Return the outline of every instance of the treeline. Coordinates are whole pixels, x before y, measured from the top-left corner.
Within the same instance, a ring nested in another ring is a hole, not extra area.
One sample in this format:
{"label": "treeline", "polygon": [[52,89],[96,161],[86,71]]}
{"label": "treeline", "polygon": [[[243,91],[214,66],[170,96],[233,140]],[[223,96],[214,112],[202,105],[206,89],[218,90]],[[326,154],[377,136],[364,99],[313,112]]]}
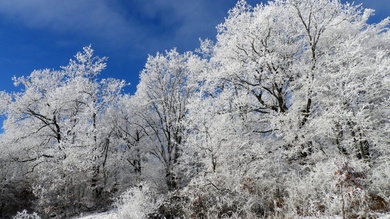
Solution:
{"label": "treeline", "polygon": [[132,95],[124,93],[125,81],[111,78],[103,79],[98,75],[106,68],[106,59],[94,56],[92,46],[87,46],[72,59],[68,65],[58,70],[37,70],[25,77],[14,78],[15,85],[21,86],[21,92],[15,93],[0,92],[0,113],[5,116],[4,131],[0,138],[0,217],[6,218],[24,209],[36,212],[44,218],[66,218],[83,212],[108,209],[115,203],[118,209],[117,218],[291,218],[302,216],[340,215],[344,217],[368,217],[376,212],[389,210],[390,189],[390,86],[390,45],[389,18],[373,25],[367,22],[374,11],[335,0],[277,0],[253,6],[241,0],[229,12],[224,22],[217,27],[218,34],[215,42],[203,40],[198,50],[181,54],[174,49],[149,57],[141,73],[137,91]]}

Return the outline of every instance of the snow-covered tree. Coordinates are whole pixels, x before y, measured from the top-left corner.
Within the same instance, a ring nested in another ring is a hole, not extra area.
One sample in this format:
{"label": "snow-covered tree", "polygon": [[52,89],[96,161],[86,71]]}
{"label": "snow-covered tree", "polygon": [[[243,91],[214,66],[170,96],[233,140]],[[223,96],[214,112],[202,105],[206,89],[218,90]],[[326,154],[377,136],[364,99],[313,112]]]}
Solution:
{"label": "snow-covered tree", "polygon": [[116,156],[114,162],[117,167],[118,175],[117,173],[118,180],[122,186],[121,190],[128,188],[123,186],[132,186],[139,183],[143,180],[145,180],[145,171],[147,163],[147,148],[145,145],[147,140],[145,130],[143,124],[144,121],[137,115],[139,113],[138,104],[132,96],[126,94],[121,97],[116,105],[108,109],[107,114],[111,121],[106,124],[112,126],[113,133],[112,140],[115,147],[111,149],[116,151]]}
{"label": "snow-covered tree", "polygon": [[156,57],[150,56],[140,76],[140,82],[137,87],[133,102],[137,104],[138,111],[136,115],[140,118],[142,127],[147,137],[148,152],[151,156],[150,161],[156,163],[155,166],[162,166],[161,170],[168,190],[172,190],[178,188],[178,173],[175,172],[175,167],[182,152],[182,144],[185,142],[184,129],[182,121],[186,114],[186,106],[188,99],[195,87],[187,84],[191,73],[188,63],[197,58],[192,53],[188,52],[180,55],[174,48],[164,54],[157,53]]}
{"label": "snow-covered tree", "polygon": [[[284,200],[289,191],[287,183],[298,183],[286,180],[293,178],[310,184],[309,178],[302,178],[316,170],[316,164],[330,165],[335,160],[348,160],[368,175],[383,172],[382,160],[388,158],[388,131],[389,105],[388,100],[389,90],[385,83],[389,81],[388,19],[376,25],[367,22],[373,11],[335,0],[276,0],[253,7],[241,0],[230,12],[225,22],[218,26],[217,41],[212,46],[207,42],[200,47],[207,53],[209,61],[197,81],[200,86],[189,102],[189,113],[186,119],[188,131],[187,142],[189,155],[201,161],[204,174],[199,180],[209,183],[220,190],[237,191],[250,181],[253,189],[266,203],[267,194],[272,196],[269,200]],[[274,211],[276,206],[271,204],[267,209]],[[373,166],[367,169],[367,160]],[[297,200],[293,200],[291,206],[295,205]]]}
{"label": "snow-covered tree", "polygon": [[89,46],[83,48],[82,52],[77,53],[74,60],[60,70],[36,70],[27,77],[14,78],[15,85],[22,85],[23,89],[19,93],[7,94],[3,93],[3,100],[8,102],[3,111],[6,117],[4,124],[4,143],[11,151],[9,155],[15,162],[28,163],[28,172],[33,180],[33,191],[39,199],[38,205],[42,207],[41,211],[55,212],[71,204],[75,210],[67,209],[70,213],[86,207],[93,207],[96,201],[100,199],[106,182],[105,175],[105,166],[110,144],[109,139],[112,131],[105,124],[104,113],[109,106],[115,103],[124,85],[123,81],[112,79],[98,80],[98,75],[106,66],[106,58],[93,57],[93,49]]}

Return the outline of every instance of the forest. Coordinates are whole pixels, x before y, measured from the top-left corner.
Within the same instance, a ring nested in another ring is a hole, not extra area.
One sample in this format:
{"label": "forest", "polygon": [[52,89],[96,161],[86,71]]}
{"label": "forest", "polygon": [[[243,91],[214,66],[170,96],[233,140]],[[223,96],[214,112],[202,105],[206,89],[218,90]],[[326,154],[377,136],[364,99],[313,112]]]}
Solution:
{"label": "forest", "polygon": [[140,75],[140,81],[134,94],[124,93],[127,81],[111,78],[101,78],[100,73],[106,69],[107,58],[95,56],[92,46],[86,46],[71,59],[68,65],[55,69],[34,70],[30,75],[12,79],[21,92],[0,92],[0,115],[4,117],[3,132],[0,136],[0,218],[69,218],[93,212],[112,211],[108,218],[290,218],[336,216],[343,218],[376,218],[376,214],[389,212],[390,192],[390,45],[389,18],[375,24],[368,22],[374,11],[336,0],[275,0],[252,6],[244,0],[239,0],[234,8],[229,11],[224,22],[217,26],[216,40],[202,40],[197,50],[180,53],[176,48],[149,56]]}

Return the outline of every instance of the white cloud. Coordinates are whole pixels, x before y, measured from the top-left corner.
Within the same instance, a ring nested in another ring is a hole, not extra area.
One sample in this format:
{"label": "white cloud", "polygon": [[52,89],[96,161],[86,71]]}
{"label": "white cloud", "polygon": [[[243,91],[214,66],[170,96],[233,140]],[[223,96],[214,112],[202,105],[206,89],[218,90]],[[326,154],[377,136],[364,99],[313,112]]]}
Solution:
{"label": "white cloud", "polygon": [[[198,0],[194,1],[172,0],[148,0],[146,1],[137,1],[136,5],[138,10],[141,11],[145,19],[149,19],[150,21],[157,20],[161,26],[158,29],[150,30],[150,34],[156,34],[160,37],[151,39],[153,44],[160,44],[165,43],[158,49],[170,49],[168,48],[162,48],[164,45],[181,49],[182,46],[188,46],[188,41],[192,41],[192,45],[198,44],[198,37],[214,37],[216,33],[215,26],[219,23],[223,22],[223,18],[227,15],[228,10],[235,5],[236,0]],[[157,32],[161,27],[166,29],[161,31],[168,31],[167,33],[163,34]],[[195,48],[186,48],[190,50]]]}
{"label": "white cloud", "polygon": [[139,36],[139,27],[131,23],[131,21],[127,20],[107,5],[108,1],[98,0],[85,0],[81,1],[77,0],[55,1],[51,0],[20,0],[16,1],[12,0],[2,0],[0,3],[0,14],[7,20],[18,25],[22,24],[30,28],[55,31],[61,33],[73,34],[83,36],[99,38],[103,40],[113,41],[117,41],[130,36]]}

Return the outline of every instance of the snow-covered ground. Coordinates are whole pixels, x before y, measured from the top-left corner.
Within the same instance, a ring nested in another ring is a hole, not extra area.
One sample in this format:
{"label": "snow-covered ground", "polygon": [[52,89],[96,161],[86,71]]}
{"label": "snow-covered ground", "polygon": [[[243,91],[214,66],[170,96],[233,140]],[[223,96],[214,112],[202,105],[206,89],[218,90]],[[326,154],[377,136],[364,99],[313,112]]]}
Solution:
{"label": "snow-covered ground", "polygon": [[120,219],[117,216],[117,210],[115,209],[109,211],[100,213],[92,214],[84,216],[75,217],[72,219]]}
{"label": "snow-covered ground", "polygon": [[378,214],[378,219],[390,219],[390,213],[386,213],[388,214]]}
{"label": "snow-covered ground", "polygon": [[[340,216],[332,216],[328,217],[319,217],[321,218],[315,217],[305,217],[299,219],[342,219],[342,217]],[[377,219],[390,219],[390,213],[386,213],[388,214],[375,214],[377,217]]]}

